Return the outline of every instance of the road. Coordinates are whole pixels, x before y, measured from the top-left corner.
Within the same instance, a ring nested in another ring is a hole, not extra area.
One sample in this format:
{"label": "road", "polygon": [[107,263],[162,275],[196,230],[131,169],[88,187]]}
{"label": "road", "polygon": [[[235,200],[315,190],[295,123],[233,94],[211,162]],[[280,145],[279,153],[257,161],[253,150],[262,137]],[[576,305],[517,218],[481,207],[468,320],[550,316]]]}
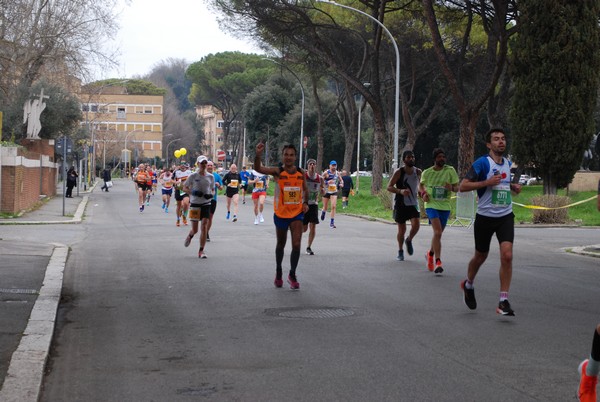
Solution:
{"label": "road", "polygon": [[[509,318],[496,316],[499,261],[496,242],[475,283],[479,309],[472,313],[463,303],[459,283],[464,278],[473,247],[472,229],[447,228],[443,238],[445,275],[437,277],[426,270],[423,256],[431,238],[431,227],[423,225],[414,242],[415,254],[402,262],[396,261],[395,226],[347,216],[336,217],[337,230],[320,223],[313,256],[301,255],[298,271],[300,291],[273,287],[275,239],[271,204],[266,205],[266,223],[254,226],[251,202],[240,206],[239,222],[225,221],[225,199],[220,198],[205,261],[197,258],[197,237],[188,249],[182,245],[189,228],[175,226],[174,207],[165,215],[157,199],[140,214],[131,184],[119,183],[107,194],[96,190],[90,197],[85,220],[72,247],[65,272],[62,301],[42,396],[43,401],[399,401],[575,401],[578,381],[577,364],[589,354],[594,325],[600,321],[600,259],[567,253],[563,248],[600,242],[598,229],[554,229],[520,228],[516,231],[513,284],[509,296],[517,317]],[[284,258],[284,271],[289,265],[289,243]]]}

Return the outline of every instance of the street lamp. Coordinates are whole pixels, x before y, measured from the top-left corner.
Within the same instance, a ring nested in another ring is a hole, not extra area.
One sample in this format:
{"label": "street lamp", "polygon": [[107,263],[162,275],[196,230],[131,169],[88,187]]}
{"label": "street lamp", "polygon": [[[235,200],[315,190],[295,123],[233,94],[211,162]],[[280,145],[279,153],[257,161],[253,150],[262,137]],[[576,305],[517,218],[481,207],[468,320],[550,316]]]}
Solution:
{"label": "street lamp", "polygon": [[305,99],[305,95],[303,86],[301,81],[297,75],[290,68],[283,64],[277,61],[270,58],[264,58],[262,59],[267,60],[277,64],[289,71],[296,79],[300,85],[302,98],[301,105],[301,126],[300,130],[299,159],[299,164],[301,167],[304,166],[303,161],[303,153],[304,131],[304,117]]}
{"label": "street lamp", "polygon": [[395,103],[394,133],[394,149],[393,170],[398,166],[398,141],[399,137],[398,133],[399,127],[399,115],[400,107],[399,109],[400,89],[400,56],[397,44],[394,38],[390,32],[385,26],[384,24],[369,14],[355,8],[345,5],[337,3],[331,0],[315,0],[318,2],[326,3],[355,11],[369,18],[380,26],[389,37],[394,47],[396,55],[396,74]]}
{"label": "street lamp", "polygon": [[171,143],[181,140],[181,138],[178,138],[171,141],[167,144],[166,151],[166,161],[167,169],[169,169],[169,147]]}
{"label": "street lamp", "polygon": [[[359,189],[360,173],[359,175],[360,169],[360,150],[361,128],[361,122],[362,108],[364,107],[365,103],[364,97],[359,93],[358,112],[358,119],[357,142],[357,171],[356,192],[358,193]],[[368,88],[370,85],[370,83],[366,82],[362,84]]]}
{"label": "street lamp", "polygon": [[[130,132],[125,136],[124,147],[125,155],[127,156],[125,164],[125,170],[127,170],[128,166],[130,169],[130,164],[129,151],[127,147],[127,142],[128,138],[131,134],[141,131],[139,130],[134,130]],[[123,160],[123,156],[122,154],[122,158]]]}

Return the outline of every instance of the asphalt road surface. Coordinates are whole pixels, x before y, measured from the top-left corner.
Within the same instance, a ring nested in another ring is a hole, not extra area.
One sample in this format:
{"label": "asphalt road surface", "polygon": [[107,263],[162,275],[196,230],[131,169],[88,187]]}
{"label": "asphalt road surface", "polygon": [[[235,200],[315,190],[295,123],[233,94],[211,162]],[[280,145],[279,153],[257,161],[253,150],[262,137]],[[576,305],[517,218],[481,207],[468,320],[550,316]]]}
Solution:
{"label": "asphalt road surface", "polygon": [[[492,250],[475,283],[478,309],[472,313],[463,303],[460,285],[473,250],[472,229],[448,227],[443,238],[444,275],[436,277],[426,269],[424,256],[433,231],[424,224],[414,241],[415,255],[396,262],[396,226],[342,215],[336,218],[337,229],[328,229],[328,219],[318,227],[313,256],[305,256],[306,234],[298,269],[300,291],[273,287],[275,236],[270,202],[265,208],[266,223],[255,226],[250,197],[240,208],[238,223],[225,220],[225,198],[220,196],[205,260],[197,259],[198,237],[188,249],[183,244],[189,227],[175,227],[175,206],[165,215],[157,196],[142,214],[138,212],[137,198],[130,183],[118,182],[108,194],[97,190],[91,196],[80,237],[74,242],[65,272],[63,298],[42,396],[45,401],[575,401],[578,382],[577,365],[589,355],[594,327],[600,320],[600,259],[566,253],[565,247],[600,243],[598,229],[520,228],[516,231],[513,284],[509,297],[517,317],[501,317],[495,314],[499,291],[497,242],[493,241]],[[284,271],[289,268],[289,241],[284,258]]]}

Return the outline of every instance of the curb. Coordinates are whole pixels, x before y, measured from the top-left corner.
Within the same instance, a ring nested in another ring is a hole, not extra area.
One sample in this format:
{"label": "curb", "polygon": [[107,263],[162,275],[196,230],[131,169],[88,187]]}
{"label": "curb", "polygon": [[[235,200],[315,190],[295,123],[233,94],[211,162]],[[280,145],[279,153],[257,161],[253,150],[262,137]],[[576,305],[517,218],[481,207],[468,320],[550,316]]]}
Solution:
{"label": "curb", "polygon": [[55,224],[77,224],[81,223],[83,219],[83,215],[89,199],[89,195],[85,195],[79,205],[72,219],[68,220],[41,221],[26,221],[12,220],[0,221],[0,225],[32,225]]}
{"label": "curb", "polygon": [[65,245],[53,243],[54,249],[47,267],[45,276],[38,296],[31,312],[29,320],[20,342],[10,361],[6,377],[0,392],[0,401],[9,402],[38,401],[40,395],[46,362],[48,357],[56,320],[57,311],[61,295],[64,271],[69,252],[69,248]]}

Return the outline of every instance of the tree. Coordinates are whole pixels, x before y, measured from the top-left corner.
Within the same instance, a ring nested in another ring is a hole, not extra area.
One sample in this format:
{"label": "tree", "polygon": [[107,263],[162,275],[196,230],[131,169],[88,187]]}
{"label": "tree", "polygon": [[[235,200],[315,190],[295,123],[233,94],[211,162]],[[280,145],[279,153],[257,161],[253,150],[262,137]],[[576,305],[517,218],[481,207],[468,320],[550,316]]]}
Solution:
{"label": "tree", "polygon": [[581,162],[584,151],[589,145],[595,130],[593,116],[596,104],[600,64],[600,34],[598,23],[600,4],[597,0],[582,0],[575,2],[566,2],[558,0],[520,0],[520,29],[515,45],[514,78],[515,92],[510,116],[514,135],[513,150],[517,161],[522,164],[532,164],[537,168],[543,180],[545,194],[556,194],[558,188],[566,186],[572,179]]}
{"label": "tree", "polygon": [[[512,0],[446,1],[422,0],[424,14],[432,36],[434,50],[442,72],[445,77],[460,118],[460,131],[458,153],[458,172],[461,177],[465,175],[474,158],[475,132],[482,109],[497,87],[498,82],[504,69],[507,56],[509,37],[516,32],[516,27],[510,25],[510,21],[516,17],[516,6]],[[442,33],[453,27],[451,18],[458,18],[462,39],[458,42],[446,42]],[[485,48],[478,49],[472,36],[474,26],[479,20],[486,36]],[[438,18],[438,14],[449,13],[442,19]],[[437,11],[433,4],[439,5]],[[447,24],[439,24],[446,20]],[[471,83],[467,85],[469,78]]]}
{"label": "tree", "polygon": [[266,81],[272,69],[271,63],[261,56],[253,54],[244,54],[240,52],[223,52],[215,54],[211,54],[192,64],[188,68],[186,74],[192,83],[189,99],[192,104],[199,105],[212,105],[220,111],[224,120],[223,139],[225,151],[231,149],[237,156],[244,125],[238,120],[241,116],[243,101],[246,95],[259,85]]}

